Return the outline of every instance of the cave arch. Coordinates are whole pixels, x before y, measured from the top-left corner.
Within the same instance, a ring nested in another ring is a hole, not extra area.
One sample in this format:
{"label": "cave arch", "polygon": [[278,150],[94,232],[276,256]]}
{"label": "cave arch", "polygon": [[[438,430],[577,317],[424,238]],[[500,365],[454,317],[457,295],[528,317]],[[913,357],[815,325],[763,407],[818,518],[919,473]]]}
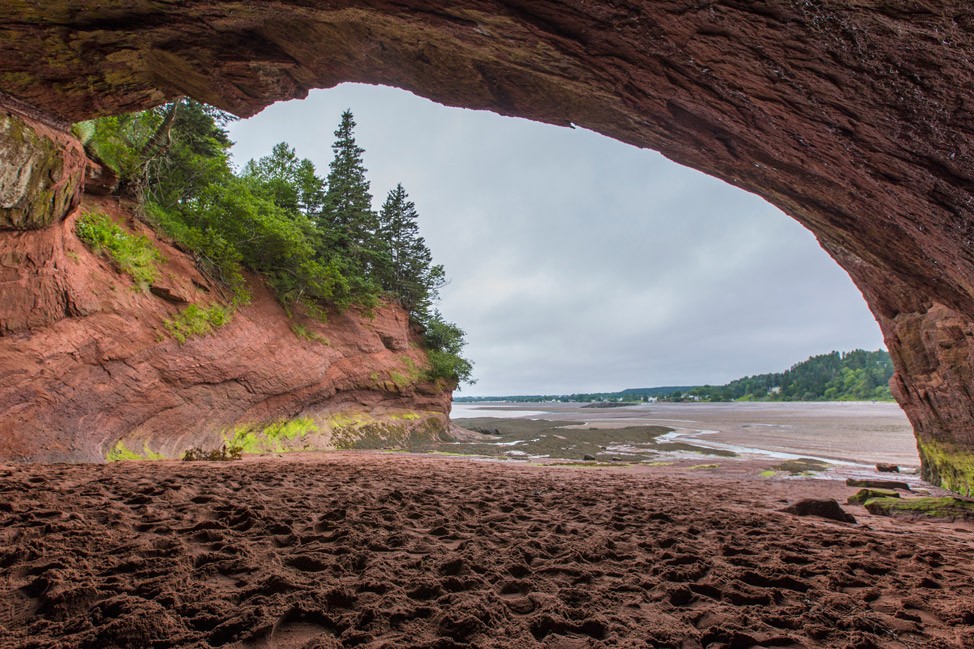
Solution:
{"label": "cave arch", "polygon": [[634,145],[656,149],[673,159],[762,196],[813,231],[821,244],[859,286],[882,329],[897,369],[892,388],[915,428],[926,478],[962,492],[974,488],[974,251],[971,56],[974,52],[974,14],[967,3],[844,3],[834,0],[696,1],[590,3],[471,0],[462,2],[311,2],[307,0],[160,3],[147,1],[90,3],[72,0],[42,5],[14,1],[0,18],[0,85],[4,105],[57,125],[98,115],[149,107],[177,95],[189,95],[246,117],[274,100],[302,97],[310,89],[352,80],[400,87],[445,104],[485,109],[562,125],[577,124]]}

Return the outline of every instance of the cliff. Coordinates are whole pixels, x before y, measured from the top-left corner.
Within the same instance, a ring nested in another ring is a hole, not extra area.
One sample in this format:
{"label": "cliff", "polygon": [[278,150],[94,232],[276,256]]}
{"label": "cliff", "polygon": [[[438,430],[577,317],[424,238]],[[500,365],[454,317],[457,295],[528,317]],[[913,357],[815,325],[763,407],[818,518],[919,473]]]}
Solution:
{"label": "cliff", "polygon": [[[192,447],[217,448],[228,437],[251,450],[410,445],[446,433],[452,386],[424,382],[422,370],[427,360],[402,308],[383,304],[372,317],[352,311],[331,315],[325,323],[296,315],[290,318],[257,277],[248,278],[254,298],[234,313],[229,323],[180,344],[164,326],[189,305],[225,304],[220,287],[200,273],[192,259],[166,242],[134,218],[131,206],[109,198],[86,196],[66,218],[40,230],[0,233],[0,461],[99,461],[107,458],[162,455],[175,458]],[[85,212],[106,213],[131,232],[145,234],[164,256],[151,290],[142,290],[77,238],[76,220]]]}
{"label": "cliff", "polygon": [[925,477],[960,492],[974,491],[974,157],[974,88],[970,63],[974,54],[974,16],[967,1],[913,3],[768,0],[755,2],[633,1],[596,3],[579,0],[416,2],[277,2],[192,0],[178,3],[60,0],[47,3],[9,2],[0,18],[0,80],[4,104],[52,125],[155,105],[185,94],[246,116],[274,101],[304,96],[309,89],[352,80],[398,86],[449,105],[486,109],[562,125],[576,124],[635,145],[657,149],[672,159],[760,195],[806,226],[859,286],[882,329],[896,369],[891,388],[916,429]]}

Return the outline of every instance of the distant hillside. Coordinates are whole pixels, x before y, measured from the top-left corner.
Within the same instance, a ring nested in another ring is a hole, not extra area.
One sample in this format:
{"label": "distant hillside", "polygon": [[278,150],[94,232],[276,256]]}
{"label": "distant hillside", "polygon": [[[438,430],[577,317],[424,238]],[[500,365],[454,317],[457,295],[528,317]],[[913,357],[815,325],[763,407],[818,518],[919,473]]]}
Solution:
{"label": "distant hillside", "polygon": [[453,402],[462,403],[487,402],[572,402],[596,402],[603,401],[642,402],[651,397],[660,398],[675,394],[683,394],[690,390],[696,389],[697,386],[668,386],[660,387],[629,389],[613,392],[584,393],[536,395],[480,396],[469,396],[455,397]]}
{"label": "distant hillside", "polygon": [[455,402],[507,401],[512,402],[537,402],[550,401],[573,402],[609,401],[620,402],[643,402],[655,399],[662,401],[839,401],[876,400],[889,401],[893,399],[888,386],[893,370],[888,352],[881,350],[874,351],[855,350],[843,353],[835,351],[811,357],[782,372],[748,376],[720,386],[673,386],[627,389],[615,392],[583,393],[556,395],[525,395],[482,397],[458,397]]}
{"label": "distant hillside", "polygon": [[814,356],[793,366],[784,372],[764,374],[741,378],[722,386],[705,386],[693,388],[682,395],[694,399],[714,401],[744,400],[794,401],[849,400],[893,400],[888,384],[893,372],[893,366],[888,352],[881,350],[873,351],[855,350],[847,353],[835,352]]}
{"label": "distant hillside", "polygon": [[623,390],[617,394],[623,397],[637,398],[642,397],[664,397],[678,393],[684,393],[695,388],[697,386],[661,386],[663,387],[641,388],[632,388]]}

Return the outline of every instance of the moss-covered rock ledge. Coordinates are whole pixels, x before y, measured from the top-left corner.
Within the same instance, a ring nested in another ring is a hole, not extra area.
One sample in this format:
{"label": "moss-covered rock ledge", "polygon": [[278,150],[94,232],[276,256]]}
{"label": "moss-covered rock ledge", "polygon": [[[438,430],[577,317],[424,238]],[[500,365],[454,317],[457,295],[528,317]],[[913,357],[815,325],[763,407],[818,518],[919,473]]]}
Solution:
{"label": "moss-covered rock ledge", "polygon": [[[378,415],[359,410],[351,410],[311,416],[304,416],[268,422],[241,423],[215,433],[199,441],[199,448],[205,452],[225,448],[236,454],[254,454],[362,449],[410,450],[425,448],[434,443],[451,440],[448,418],[442,413],[431,411],[396,411]],[[117,440],[105,450],[105,460],[109,462],[124,461],[179,459],[192,449],[174,449],[134,434]]]}

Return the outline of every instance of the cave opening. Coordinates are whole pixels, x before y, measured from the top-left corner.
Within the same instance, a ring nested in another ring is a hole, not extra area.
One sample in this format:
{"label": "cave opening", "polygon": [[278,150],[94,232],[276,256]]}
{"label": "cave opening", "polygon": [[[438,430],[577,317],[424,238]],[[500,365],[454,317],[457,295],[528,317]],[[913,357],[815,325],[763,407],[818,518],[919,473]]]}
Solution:
{"label": "cave opening", "polygon": [[450,282],[441,292],[441,309],[468,333],[468,355],[474,360],[477,383],[462,394],[495,395],[588,393],[658,385],[717,385],[742,376],[782,370],[814,354],[883,347],[882,336],[858,289],[818,244],[811,233],[761,198],[645,150],[581,129],[572,129],[441,105],[390,87],[344,84],[328,91],[313,91],[308,98],[275,104],[256,116],[229,124],[235,162],[240,167],[284,141],[326,174],[339,113],[349,107],[356,116],[358,145],[363,146],[376,209],[394,184],[402,182],[419,210],[421,227],[437,262],[445,265]]}
{"label": "cave opening", "polygon": [[[242,115],[253,115],[269,103],[349,80],[403,87],[446,104],[485,109],[560,125],[577,124],[619,140],[660,151],[672,159],[759,194],[810,229],[863,293],[888,345],[896,370],[890,387],[916,432],[926,478],[954,490],[970,494],[974,480],[974,404],[974,308],[971,200],[972,129],[969,117],[971,35],[969,10],[961,5],[936,9],[806,2],[714,3],[531,4],[470,2],[444,7],[439,4],[348,3],[340,6],[285,2],[269,6],[253,3],[224,7],[205,2],[173,5],[67,4],[44,8],[17,5],[3,18],[2,104],[34,121],[34,134],[83,119],[153,106],[177,96],[190,96]],[[46,227],[56,210],[26,211],[13,229]],[[74,180],[55,189],[55,208],[70,205]]]}

